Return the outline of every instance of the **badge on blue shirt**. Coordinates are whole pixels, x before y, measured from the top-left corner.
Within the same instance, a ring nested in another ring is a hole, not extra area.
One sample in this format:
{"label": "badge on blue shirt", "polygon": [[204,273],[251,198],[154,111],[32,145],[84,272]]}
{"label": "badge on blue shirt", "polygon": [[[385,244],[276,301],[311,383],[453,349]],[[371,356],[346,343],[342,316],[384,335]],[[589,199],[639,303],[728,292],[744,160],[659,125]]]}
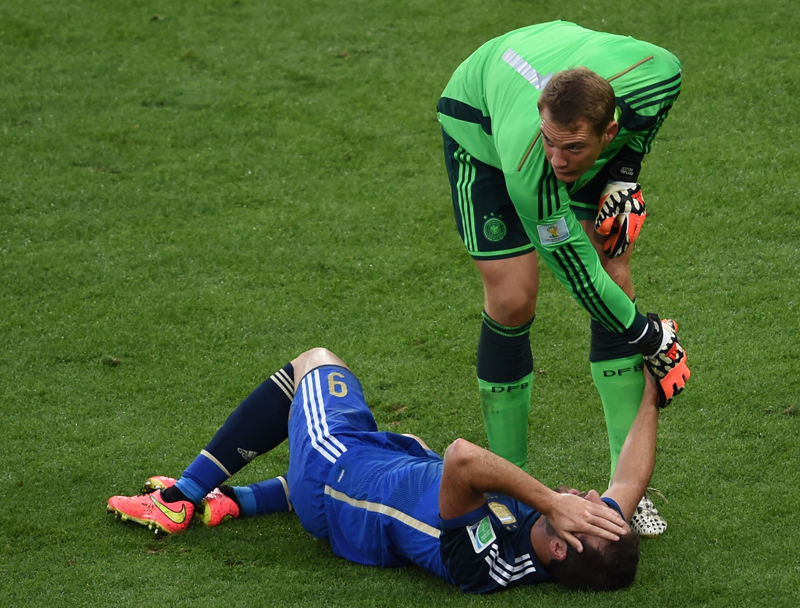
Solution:
{"label": "badge on blue shirt", "polygon": [[467,526],[467,531],[474,549],[476,553],[481,553],[484,549],[492,544],[496,539],[496,535],[493,529],[489,516],[486,516],[478,523]]}

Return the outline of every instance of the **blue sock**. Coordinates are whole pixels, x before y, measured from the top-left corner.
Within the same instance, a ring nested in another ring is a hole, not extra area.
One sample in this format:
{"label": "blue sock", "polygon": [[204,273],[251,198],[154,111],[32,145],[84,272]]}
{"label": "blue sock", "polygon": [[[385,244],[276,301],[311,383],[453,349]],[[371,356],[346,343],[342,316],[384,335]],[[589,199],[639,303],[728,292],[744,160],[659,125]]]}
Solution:
{"label": "blue sock", "polygon": [[258,455],[268,452],[282,443],[288,436],[288,417],[295,390],[292,365],[289,363],[266,380],[249,395],[231,414],[206,447],[205,451],[212,456],[229,477],[236,473]]}
{"label": "blue sock", "polygon": [[273,513],[291,511],[292,507],[288,501],[288,490],[285,479],[281,476],[242,487],[238,486],[233,488],[240,507],[240,517],[248,517]]}
{"label": "blue sock", "polygon": [[288,436],[288,416],[295,390],[293,375],[293,366],[289,363],[266,380],[249,395],[231,414],[209,443],[186,469],[174,487],[166,490],[161,494],[167,502],[181,498],[180,493],[196,505],[209,493],[259,455],[267,452],[281,444]]}
{"label": "blue sock", "polygon": [[198,504],[209,493],[225,481],[228,477],[227,471],[204,449],[185,470],[182,475],[176,482],[174,487],[181,491],[189,501]]}
{"label": "blue sock", "polygon": [[233,490],[235,494],[236,500],[240,508],[240,512],[239,517],[251,517],[257,515],[257,506],[254,492],[249,487],[233,486]]}

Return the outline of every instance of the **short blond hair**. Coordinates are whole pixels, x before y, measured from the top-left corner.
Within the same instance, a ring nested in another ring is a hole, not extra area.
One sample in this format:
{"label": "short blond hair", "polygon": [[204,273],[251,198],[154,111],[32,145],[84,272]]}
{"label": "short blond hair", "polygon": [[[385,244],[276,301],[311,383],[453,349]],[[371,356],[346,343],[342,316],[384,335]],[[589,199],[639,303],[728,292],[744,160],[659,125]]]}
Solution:
{"label": "short blond hair", "polygon": [[616,108],[615,93],[608,81],[586,67],[576,67],[556,73],[545,86],[539,98],[537,105],[540,114],[546,109],[551,121],[563,127],[569,128],[580,120],[585,120],[598,136],[603,135],[609,123],[613,121]]}

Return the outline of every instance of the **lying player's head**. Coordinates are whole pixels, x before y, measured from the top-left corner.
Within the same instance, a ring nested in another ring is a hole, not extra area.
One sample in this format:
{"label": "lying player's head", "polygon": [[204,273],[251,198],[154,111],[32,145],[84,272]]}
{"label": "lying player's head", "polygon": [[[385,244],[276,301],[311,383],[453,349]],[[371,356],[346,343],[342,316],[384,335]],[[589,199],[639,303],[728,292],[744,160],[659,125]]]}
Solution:
{"label": "lying player's head", "polygon": [[[591,535],[577,535],[583,546],[583,552],[579,552],[567,543],[566,556],[561,560],[554,558],[545,566],[548,572],[561,583],[571,589],[589,591],[611,591],[627,587],[633,583],[639,562],[639,538],[637,534],[629,530],[628,534],[621,536],[618,541],[612,541]],[[548,534],[558,534],[547,520],[545,526]]]}
{"label": "lying player's head", "polygon": [[598,137],[605,133],[607,126],[615,119],[616,101],[614,90],[606,80],[594,72],[584,67],[578,67],[558,72],[553,75],[544,88],[537,103],[540,115],[546,110],[550,121],[563,127],[569,128],[581,121],[585,121]]}

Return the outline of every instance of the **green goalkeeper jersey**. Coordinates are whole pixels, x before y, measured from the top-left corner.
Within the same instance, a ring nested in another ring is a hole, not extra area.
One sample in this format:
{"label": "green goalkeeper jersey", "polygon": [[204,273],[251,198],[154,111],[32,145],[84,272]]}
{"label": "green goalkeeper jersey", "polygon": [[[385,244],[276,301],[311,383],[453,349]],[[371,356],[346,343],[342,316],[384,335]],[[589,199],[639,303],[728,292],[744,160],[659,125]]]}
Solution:
{"label": "green goalkeeper jersey", "polygon": [[[438,104],[438,116],[443,129],[473,157],[503,171],[508,191],[528,235],[540,255],[582,306],[609,329],[634,340],[645,324],[632,303],[601,268],[600,261],[570,207],[570,192],[579,190],[624,146],[642,155],[649,152],[654,137],[680,91],[681,65],[675,56],[660,47],[628,37],[592,31],[568,22],[553,22],[521,28],[485,43],[458,67],[446,87]],[[615,92],[620,130],[589,171],[572,185],[557,180],[544,154],[537,103],[541,91],[554,73],[582,65],[610,81]]]}

